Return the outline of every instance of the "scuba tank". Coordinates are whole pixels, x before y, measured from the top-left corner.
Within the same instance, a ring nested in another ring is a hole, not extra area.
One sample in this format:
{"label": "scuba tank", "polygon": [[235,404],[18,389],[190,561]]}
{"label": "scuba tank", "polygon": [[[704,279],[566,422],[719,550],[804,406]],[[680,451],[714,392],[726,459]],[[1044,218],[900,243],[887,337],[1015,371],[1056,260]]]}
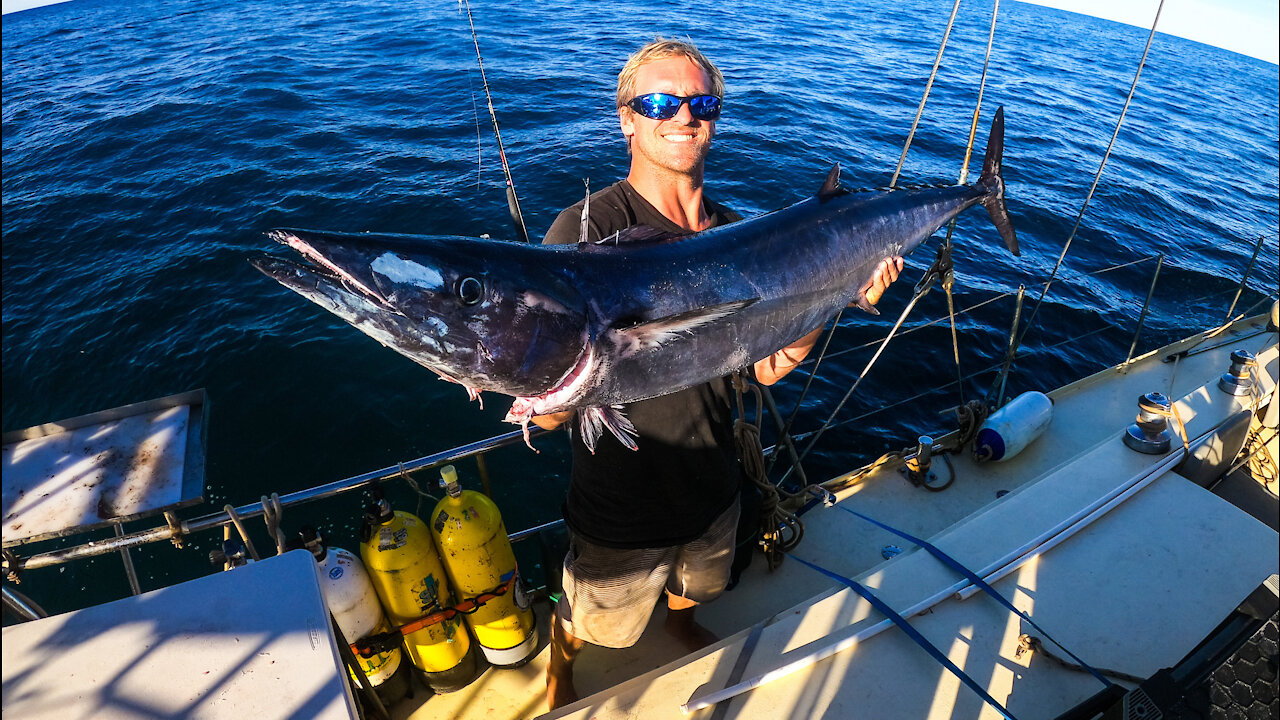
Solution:
{"label": "scuba tank", "polygon": [[[366,508],[361,533],[360,553],[377,594],[393,626],[401,626],[452,605],[452,597],[444,570],[428,530],[416,515],[392,509],[380,490],[375,490],[375,503]],[[404,640],[411,663],[422,673],[423,679],[435,692],[446,693],[460,689],[474,680],[481,671],[466,627],[457,616],[427,625],[405,636]]]}
{"label": "scuba tank", "polygon": [[[319,581],[326,605],[333,616],[346,642],[351,643],[372,634],[386,632],[390,629],[368,574],[359,560],[349,551],[338,548],[329,548],[313,527],[303,527],[300,533],[302,545],[316,557]],[[357,662],[383,704],[389,707],[405,697],[409,688],[408,663],[402,662],[402,652],[399,646],[367,658],[356,653]]]}
{"label": "scuba tank", "polygon": [[536,625],[529,600],[521,585],[515,558],[499,510],[490,498],[481,493],[460,488],[454,466],[448,465],[441,469],[441,482],[448,494],[436,506],[432,514],[432,532],[453,588],[462,597],[471,598],[492,593],[504,587],[502,594],[490,598],[465,617],[486,659],[492,665],[512,667],[524,664],[536,654],[538,643]]}
{"label": "scuba tank", "polygon": [[1033,390],[1018,396],[987,418],[974,440],[973,457],[976,462],[1006,460],[1018,454],[1043,433],[1051,423],[1053,415],[1053,400],[1044,394]]}

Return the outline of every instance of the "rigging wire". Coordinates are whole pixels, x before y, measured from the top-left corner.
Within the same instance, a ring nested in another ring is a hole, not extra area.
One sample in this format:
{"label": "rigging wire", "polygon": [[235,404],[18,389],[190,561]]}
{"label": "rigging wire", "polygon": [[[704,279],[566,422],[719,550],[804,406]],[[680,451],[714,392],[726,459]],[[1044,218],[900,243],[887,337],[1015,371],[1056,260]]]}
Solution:
{"label": "rigging wire", "polygon": [[459,11],[465,9],[467,15],[483,86],[498,148],[501,165],[505,177],[508,208],[518,236],[521,241],[528,243],[529,237],[520,208],[512,176],[506,156],[487,79],[479,46],[469,0],[459,0]]}
{"label": "rigging wire", "polygon": [[[900,157],[887,190],[894,190],[902,168],[940,66],[951,31],[953,29],[960,5],[960,0],[955,0],[948,22],[928,79]],[[809,376],[781,433],[784,436],[790,433],[804,400],[810,389],[816,372]],[[821,350],[815,361],[815,371],[826,354],[833,336],[843,316],[844,308],[841,308],[833,319],[824,339]],[[772,469],[775,458],[771,458],[767,471]],[[801,455],[801,461],[808,451]],[[972,145],[972,133],[969,144]]]}
{"label": "rigging wire", "polygon": [[1160,0],[1149,34],[1132,83],[1116,124],[1113,134],[1100,163],[1090,188],[1078,214],[1073,228],[1064,244],[1062,251],[1049,277],[1033,308],[1025,328],[1018,337],[1015,347],[1015,353],[1032,327],[1049,288],[1062,265],[1096,190],[1124,121],[1126,114],[1134,95],[1155,35],[1164,0]]}

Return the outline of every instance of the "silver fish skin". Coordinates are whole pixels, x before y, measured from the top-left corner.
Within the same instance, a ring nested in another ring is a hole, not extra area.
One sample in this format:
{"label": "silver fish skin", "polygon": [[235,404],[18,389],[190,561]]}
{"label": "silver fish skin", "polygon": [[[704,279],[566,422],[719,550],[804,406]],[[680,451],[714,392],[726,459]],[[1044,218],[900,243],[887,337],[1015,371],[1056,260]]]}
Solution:
{"label": "silver fish skin", "polygon": [[765,215],[690,235],[671,235],[645,227],[632,228],[599,243],[536,245],[460,237],[337,234],[299,230],[275,230],[269,236],[301,252],[311,266],[271,258],[254,261],[260,270],[392,348],[475,393],[487,390],[517,397],[506,419],[526,427],[532,416],[576,409],[588,448],[605,429],[634,449],[634,430],[616,406],[669,393],[725,375],[768,356],[824,323],[849,303],[876,312],[862,293],[885,258],[907,255],[950,219],[978,203],[986,208],[1011,253],[1018,255],[1017,239],[1007,213],[1001,169],[1003,109],[994,118],[981,177],[970,185],[855,193],[841,191],[835,167],[817,196]]}

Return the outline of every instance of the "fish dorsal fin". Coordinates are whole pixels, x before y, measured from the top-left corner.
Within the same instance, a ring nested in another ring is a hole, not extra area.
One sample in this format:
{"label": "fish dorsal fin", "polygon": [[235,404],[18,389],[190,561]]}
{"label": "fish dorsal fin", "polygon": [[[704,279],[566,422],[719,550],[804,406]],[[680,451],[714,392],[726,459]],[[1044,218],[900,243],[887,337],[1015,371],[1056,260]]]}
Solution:
{"label": "fish dorsal fin", "polygon": [[840,185],[840,168],[839,163],[834,163],[823,184],[817,193],[817,197],[820,202],[826,202],[836,197],[848,194],[850,193]]}
{"label": "fish dorsal fin", "polygon": [[682,234],[666,231],[647,225],[634,225],[592,243],[579,242],[579,248],[588,248],[592,246],[611,247],[622,245],[628,245],[632,246],[661,244],[688,236]]}
{"label": "fish dorsal fin", "polygon": [[712,323],[734,314],[756,303],[759,298],[751,298],[744,300],[738,300],[679,313],[656,319],[615,325],[608,331],[619,347],[621,354],[625,357],[641,351],[652,349],[691,332],[702,326]]}

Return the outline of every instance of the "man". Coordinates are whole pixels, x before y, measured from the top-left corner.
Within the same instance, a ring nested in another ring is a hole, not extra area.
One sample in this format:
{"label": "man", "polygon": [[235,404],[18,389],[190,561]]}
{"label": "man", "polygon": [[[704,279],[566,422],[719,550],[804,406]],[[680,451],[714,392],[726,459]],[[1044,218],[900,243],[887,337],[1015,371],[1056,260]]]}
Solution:
{"label": "man", "polygon": [[[666,630],[693,652],[716,638],[693,620],[694,608],[722,593],[729,578],[739,511],[740,472],[733,441],[729,380],[718,380],[627,406],[624,411],[638,433],[638,450],[631,451],[606,432],[592,454],[575,433],[571,482],[564,510],[571,537],[564,573],[565,592],[552,623],[552,645],[548,676],[548,704],[553,709],[578,699],[572,680],[573,662],[585,642],[616,648],[627,648],[637,641],[664,589],[667,595]],[[687,235],[741,219],[738,215],[703,195],[703,171],[724,94],[723,74],[690,43],[658,39],[633,54],[618,76],[617,103],[620,126],[632,157],[628,178],[590,196],[586,239],[594,242],[636,224]],[[821,332],[821,327],[753,366],[756,381],[772,385],[805,358]],[[560,213],[543,242],[551,244],[575,243],[580,239],[583,202]],[[866,294],[873,304],[901,269],[901,258],[884,264]],[[573,411],[532,418],[535,423],[549,430],[569,420]]]}

